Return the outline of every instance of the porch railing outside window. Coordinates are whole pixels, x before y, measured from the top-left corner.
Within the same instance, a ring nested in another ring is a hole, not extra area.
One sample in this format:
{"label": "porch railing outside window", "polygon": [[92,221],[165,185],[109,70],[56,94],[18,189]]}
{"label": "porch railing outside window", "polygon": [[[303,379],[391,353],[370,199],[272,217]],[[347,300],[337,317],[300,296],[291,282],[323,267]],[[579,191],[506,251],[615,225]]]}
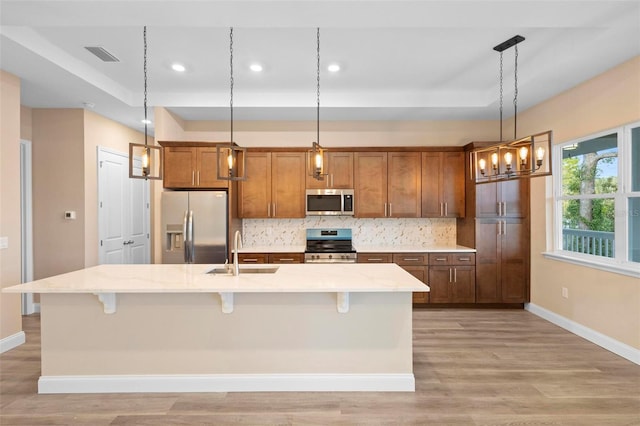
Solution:
{"label": "porch railing outside window", "polygon": [[562,249],[569,251],[606,257],[615,257],[614,232],[592,231],[588,230],[568,229],[566,228],[562,230]]}

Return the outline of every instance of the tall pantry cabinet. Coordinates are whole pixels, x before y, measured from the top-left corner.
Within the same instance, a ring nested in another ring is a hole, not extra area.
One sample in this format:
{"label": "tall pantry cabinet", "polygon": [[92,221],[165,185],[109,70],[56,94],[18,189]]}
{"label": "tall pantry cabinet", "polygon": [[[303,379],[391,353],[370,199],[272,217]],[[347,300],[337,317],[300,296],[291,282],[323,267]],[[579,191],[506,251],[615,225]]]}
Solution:
{"label": "tall pantry cabinet", "polygon": [[476,184],[472,176],[470,151],[477,143],[471,143],[465,147],[466,152],[465,177],[466,207],[466,217],[458,219],[457,228],[457,240],[458,244],[476,248],[476,303],[521,304],[529,301],[530,291],[530,236],[529,213],[529,180],[525,178],[496,182]]}

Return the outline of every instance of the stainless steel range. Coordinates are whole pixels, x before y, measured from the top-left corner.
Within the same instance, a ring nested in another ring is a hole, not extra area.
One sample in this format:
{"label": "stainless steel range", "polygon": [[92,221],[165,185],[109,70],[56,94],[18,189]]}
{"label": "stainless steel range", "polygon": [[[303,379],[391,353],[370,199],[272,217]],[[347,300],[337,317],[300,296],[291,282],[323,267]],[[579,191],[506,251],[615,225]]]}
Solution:
{"label": "stainless steel range", "polygon": [[337,229],[306,229],[306,238],[305,263],[356,263],[356,252],[352,244],[352,229],[339,228]]}

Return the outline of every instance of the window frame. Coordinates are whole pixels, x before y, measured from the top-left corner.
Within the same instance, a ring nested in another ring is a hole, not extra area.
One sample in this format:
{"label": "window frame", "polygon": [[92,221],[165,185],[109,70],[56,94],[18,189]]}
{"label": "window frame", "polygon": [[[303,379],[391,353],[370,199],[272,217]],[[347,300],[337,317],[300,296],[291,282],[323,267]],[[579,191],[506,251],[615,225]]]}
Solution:
{"label": "window frame", "polygon": [[[640,121],[637,121],[567,141],[553,146],[553,167],[555,171],[552,180],[553,207],[552,212],[553,216],[552,221],[553,237],[551,250],[543,253],[545,257],[640,278],[640,262],[630,261],[629,231],[630,227],[629,200],[636,197],[640,197],[640,191],[632,192],[632,139],[632,130],[640,126]],[[618,187],[615,193],[609,194],[586,194],[582,196],[568,196],[562,194],[562,148],[568,146],[615,133],[617,137],[618,161]],[[566,200],[583,198],[613,199],[615,212],[614,233],[614,257],[607,257],[563,250],[563,214],[562,203]]]}

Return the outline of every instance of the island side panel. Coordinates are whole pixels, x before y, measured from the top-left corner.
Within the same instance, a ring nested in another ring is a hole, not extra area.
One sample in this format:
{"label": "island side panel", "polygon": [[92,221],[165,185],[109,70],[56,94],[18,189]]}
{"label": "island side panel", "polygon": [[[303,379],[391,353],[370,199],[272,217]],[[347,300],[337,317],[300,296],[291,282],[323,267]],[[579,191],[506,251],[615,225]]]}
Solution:
{"label": "island side panel", "polygon": [[350,293],[350,309],[348,313],[337,313],[335,293],[235,293],[233,314],[221,313],[220,295],[213,294],[118,294],[115,314],[106,314],[96,296],[89,294],[43,294],[41,299],[42,331],[42,376],[205,374],[349,373],[394,374],[412,373],[412,321],[411,292],[381,292],[377,293]]}

